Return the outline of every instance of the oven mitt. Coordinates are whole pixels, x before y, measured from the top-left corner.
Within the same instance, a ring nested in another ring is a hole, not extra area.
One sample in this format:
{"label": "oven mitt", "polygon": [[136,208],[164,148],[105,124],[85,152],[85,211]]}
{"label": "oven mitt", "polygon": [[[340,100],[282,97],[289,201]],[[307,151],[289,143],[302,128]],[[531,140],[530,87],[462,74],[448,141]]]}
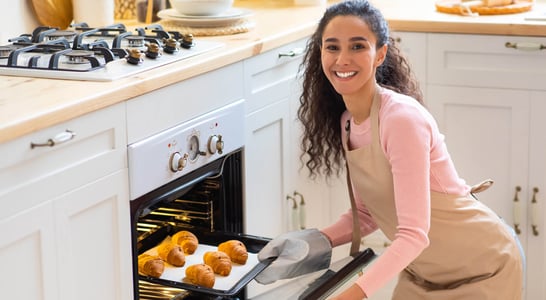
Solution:
{"label": "oven mitt", "polygon": [[262,284],[269,284],[281,279],[286,279],[328,268],[330,264],[332,249],[330,242],[326,236],[316,229],[308,229],[304,230],[289,232],[281,235],[270,241],[258,254],[258,259],[261,261],[271,257],[278,257],[271,264],[255,277],[256,281]]}

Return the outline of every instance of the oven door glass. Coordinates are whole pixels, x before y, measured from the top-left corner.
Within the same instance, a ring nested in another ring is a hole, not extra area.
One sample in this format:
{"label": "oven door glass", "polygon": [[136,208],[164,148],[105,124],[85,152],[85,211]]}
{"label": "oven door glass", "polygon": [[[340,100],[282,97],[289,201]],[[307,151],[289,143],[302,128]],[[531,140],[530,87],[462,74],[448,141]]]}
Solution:
{"label": "oven door glass", "polygon": [[367,248],[354,257],[348,257],[331,264],[329,269],[316,272],[298,277],[277,288],[252,298],[251,300],[286,299],[311,300],[326,299],[330,296],[342,291],[350,284],[353,283],[363,270],[376,256],[372,249]]}

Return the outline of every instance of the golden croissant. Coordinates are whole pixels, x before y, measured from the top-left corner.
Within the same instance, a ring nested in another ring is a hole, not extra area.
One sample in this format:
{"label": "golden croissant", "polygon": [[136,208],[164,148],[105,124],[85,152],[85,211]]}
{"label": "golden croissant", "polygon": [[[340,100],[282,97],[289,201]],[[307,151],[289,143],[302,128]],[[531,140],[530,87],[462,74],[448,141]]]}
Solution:
{"label": "golden croissant", "polygon": [[215,281],[215,276],[213,271],[211,267],[205,264],[195,264],[187,267],[185,271],[186,279],[193,284],[209,288],[213,288]]}
{"label": "golden croissant", "polygon": [[185,253],[188,254],[193,254],[195,251],[198,245],[198,240],[196,236],[192,233],[188,231],[182,231],[175,233],[172,237],[172,241],[176,244],[180,245]]}
{"label": "golden croissant", "polygon": [[159,278],[163,274],[164,268],[164,261],[158,256],[153,256],[145,253],[138,256],[138,270],[140,274],[153,277]]}
{"label": "golden croissant", "polygon": [[181,246],[173,242],[169,239],[162,242],[157,248],[158,255],[165,261],[173,266],[180,267],[184,266],[185,262],[185,255],[183,250]]}
{"label": "golden croissant", "polygon": [[226,253],[219,251],[209,251],[204,253],[203,258],[204,263],[208,265],[212,268],[213,272],[222,276],[227,276],[231,273],[232,265],[230,258]]}
{"label": "golden croissant", "polygon": [[218,251],[221,251],[225,253],[230,257],[231,261],[240,264],[245,264],[248,258],[248,253],[245,245],[241,242],[237,240],[229,240],[222,243],[218,246]]}

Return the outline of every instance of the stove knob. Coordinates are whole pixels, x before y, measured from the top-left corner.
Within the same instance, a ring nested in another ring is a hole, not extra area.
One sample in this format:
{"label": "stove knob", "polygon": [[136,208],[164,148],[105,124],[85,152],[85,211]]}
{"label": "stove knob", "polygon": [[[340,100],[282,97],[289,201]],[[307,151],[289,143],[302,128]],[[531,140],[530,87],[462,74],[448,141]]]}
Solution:
{"label": "stove knob", "polygon": [[136,49],[132,49],[128,51],[130,52],[126,58],[127,62],[130,64],[136,65],[140,64],[144,61],[143,58],[144,54],[139,51],[141,50]]}
{"label": "stove knob", "polygon": [[188,159],[188,155],[189,154],[185,153],[182,155],[178,152],[176,152],[171,155],[169,164],[170,166],[171,171],[175,172],[180,171],[184,170],[183,169],[187,164]]}
{"label": "stove knob", "polygon": [[208,145],[208,149],[210,154],[214,154],[217,152],[222,155],[224,147],[224,143],[221,135],[213,135],[209,137]]}
{"label": "stove knob", "polygon": [[164,51],[170,54],[172,54],[178,51],[179,50],[178,45],[179,45],[177,41],[173,38],[168,38],[170,39],[166,39],[162,42],[164,42]]}

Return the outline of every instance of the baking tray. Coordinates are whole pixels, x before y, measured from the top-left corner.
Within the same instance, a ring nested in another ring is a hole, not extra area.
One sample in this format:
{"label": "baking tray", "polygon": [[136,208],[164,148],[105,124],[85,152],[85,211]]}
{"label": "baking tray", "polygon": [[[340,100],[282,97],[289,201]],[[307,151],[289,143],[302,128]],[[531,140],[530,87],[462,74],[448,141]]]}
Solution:
{"label": "baking tray", "polygon": [[[167,225],[156,231],[138,243],[138,254],[147,253],[154,254],[155,248],[166,238],[181,230],[186,230],[195,234],[199,240],[199,244],[198,248],[194,254],[186,256],[186,264],[182,267],[178,268],[165,263],[165,270],[160,278],[151,277],[139,274],[139,279],[158,284],[182,289],[195,292],[225,297],[231,297],[237,294],[276,258],[271,258],[261,261],[257,260],[257,253],[271,240],[265,238],[237,233],[217,231],[211,232],[194,228],[190,229],[173,225]],[[183,281],[185,271],[185,267],[197,262],[202,263],[202,254],[206,251],[214,250],[220,243],[233,239],[239,240],[244,243],[248,251],[249,257],[245,265],[233,264],[232,271],[229,276],[225,277],[216,275],[216,281],[213,288],[209,288],[196,285]]]}

